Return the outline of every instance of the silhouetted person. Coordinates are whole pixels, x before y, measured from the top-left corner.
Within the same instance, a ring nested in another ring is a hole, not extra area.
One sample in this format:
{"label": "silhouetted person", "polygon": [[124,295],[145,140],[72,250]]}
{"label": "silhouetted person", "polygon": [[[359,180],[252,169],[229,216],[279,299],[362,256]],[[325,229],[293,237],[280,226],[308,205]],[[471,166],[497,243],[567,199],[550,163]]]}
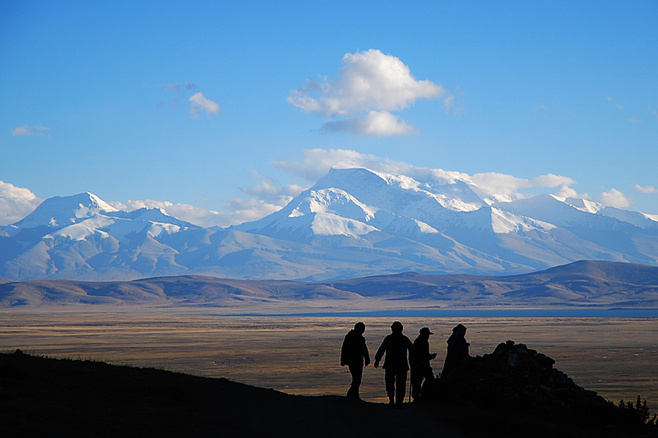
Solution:
{"label": "silhouetted person", "polygon": [[347,365],[352,377],[352,383],[347,393],[347,397],[352,398],[359,399],[359,388],[362,380],[364,361],[366,367],[370,362],[369,352],[363,334],[365,331],[365,325],[362,321],[355,324],[354,329],[349,331],[346,335],[343,342],[341,350],[341,366]]}
{"label": "silhouetted person", "polygon": [[437,354],[429,352],[429,338],[432,333],[428,327],[424,327],[420,329],[419,334],[413,344],[414,351],[411,360],[411,376],[412,396],[416,401],[421,397],[423,380],[430,381],[434,379],[433,371],[430,365],[430,360],[436,358]]}
{"label": "silhouetted person", "polygon": [[384,362],[386,389],[389,400],[389,405],[393,406],[395,404],[398,408],[402,408],[405,395],[407,372],[409,368],[407,354],[413,352],[413,345],[410,340],[406,336],[402,334],[403,326],[399,321],[395,321],[391,326],[392,333],[385,337],[375,356],[375,368],[377,368],[383,355],[387,354]]}
{"label": "silhouetted person", "polygon": [[460,324],[452,329],[453,332],[447,341],[447,353],[442,374],[442,377],[456,368],[463,362],[465,358],[470,357],[469,352],[470,343],[465,340],[466,327]]}

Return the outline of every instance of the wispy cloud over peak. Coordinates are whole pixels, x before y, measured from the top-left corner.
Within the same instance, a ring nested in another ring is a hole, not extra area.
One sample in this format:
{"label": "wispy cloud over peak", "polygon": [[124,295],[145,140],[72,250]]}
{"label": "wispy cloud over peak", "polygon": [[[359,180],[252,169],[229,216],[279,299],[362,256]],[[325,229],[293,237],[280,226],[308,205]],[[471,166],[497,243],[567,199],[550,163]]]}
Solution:
{"label": "wispy cloud over peak", "polygon": [[658,194],[658,188],[657,188],[653,186],[641,186],[636,184],[635,186],[635,190],[640,193],[649,194]]}

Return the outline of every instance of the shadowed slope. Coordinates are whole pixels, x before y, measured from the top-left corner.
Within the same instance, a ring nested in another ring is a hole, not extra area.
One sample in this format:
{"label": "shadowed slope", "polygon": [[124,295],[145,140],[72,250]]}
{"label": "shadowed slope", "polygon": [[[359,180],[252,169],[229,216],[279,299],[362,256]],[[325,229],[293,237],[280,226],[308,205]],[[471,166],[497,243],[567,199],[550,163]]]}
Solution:
{"label": "shadowed slope", "polygon": [[241,384],[222,379],[205,378],[160,370],[115,366],[100,362],[49,359],[21,354],[0,354],[0,428],[3,436],[22,437],[32,436],[101,437],[157,436],[196,437],[205,435],[235,437],[267,436],[280,437],[409,436],[420,436],[429,429],[443,437],[465,437],[426,410],[412,409],[392,412],[384,405],[352,400],[336,396],[311,397],[287,395],[276,391]]}

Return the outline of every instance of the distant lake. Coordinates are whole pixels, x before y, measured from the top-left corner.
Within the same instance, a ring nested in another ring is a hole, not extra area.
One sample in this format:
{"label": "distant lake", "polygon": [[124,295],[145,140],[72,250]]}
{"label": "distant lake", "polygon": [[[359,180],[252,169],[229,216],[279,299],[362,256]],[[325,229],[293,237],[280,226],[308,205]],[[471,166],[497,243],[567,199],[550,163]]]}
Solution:
{"label": "distant lake", "polygon": [[558,317],[583,317],[606,318],[658,318],[658,309],[491,309],[489,310],[386,310],[362,312],[323,312],[266,314],[252,313],[239,314],[231,316],[286,317],[390,317],[545,317],[549,318]]}

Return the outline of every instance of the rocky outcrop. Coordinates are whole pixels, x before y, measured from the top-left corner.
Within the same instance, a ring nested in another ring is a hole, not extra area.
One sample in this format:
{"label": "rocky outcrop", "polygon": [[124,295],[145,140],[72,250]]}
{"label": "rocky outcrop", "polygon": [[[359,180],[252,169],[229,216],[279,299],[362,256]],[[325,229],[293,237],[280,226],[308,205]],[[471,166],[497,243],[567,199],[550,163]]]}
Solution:
{"label": "rocky outcrop", "polygon": [[[635,409],[620,408],[592,391],[580,387],[567,375],[554,367],[555,360],[534,350],[510,340],[497,346],[491,354],[466,358],[459,367],[427,385],[426,399],[454,407],[486,409],[496,413],[501,424],[531,418],[551,424],[572,425],[575,435],[584,431],[596,432],[597,436],[616,436],[634,434],[653,436],[658,432],[652,424],[647,425]],[[528,436],[550,436],[550,431],[543,435],[539,431],[534,431]]]}

